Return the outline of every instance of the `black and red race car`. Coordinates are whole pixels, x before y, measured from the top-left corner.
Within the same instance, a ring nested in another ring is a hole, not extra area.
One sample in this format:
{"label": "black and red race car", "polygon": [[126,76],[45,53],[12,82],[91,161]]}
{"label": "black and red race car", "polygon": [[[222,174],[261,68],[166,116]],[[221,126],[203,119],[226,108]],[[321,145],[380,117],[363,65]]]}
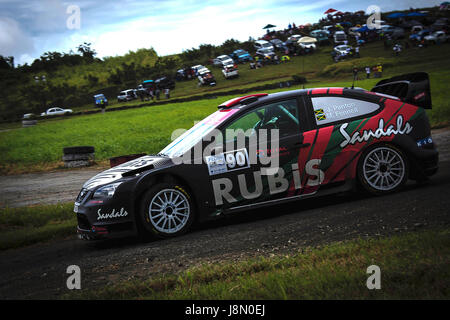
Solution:
{"label": "black and red race car", "polygon": [[[270,94],[255,94],[230,100],[219,106],[219,110],[195,125],[154,156],[145,156],[102,172],[86,182],[76,200],[74,209],[78,218],[78,230],[82,238],[91,239],[120,236],[139,233],[167,237],[178,235],[188,230],[193,222],[213,219],[229,213],[311,197],[350,190],[356,186],[377,195],[398,191],[408,179],[424,180],[438,170],[438,153],[432,140],[428,118],[424,109],[432,107],[428,75],[424,73],[413,73],[381,81],[370,91],[357,88],[323,88],[296,90]],[[237,129],[244,138],[239,146],[233,134]],[[214,131],[223,134],[218,138],[209,134]],[[262,159],[276,159],[276,166]],[[264,138],[260,132],[270,132]]]}

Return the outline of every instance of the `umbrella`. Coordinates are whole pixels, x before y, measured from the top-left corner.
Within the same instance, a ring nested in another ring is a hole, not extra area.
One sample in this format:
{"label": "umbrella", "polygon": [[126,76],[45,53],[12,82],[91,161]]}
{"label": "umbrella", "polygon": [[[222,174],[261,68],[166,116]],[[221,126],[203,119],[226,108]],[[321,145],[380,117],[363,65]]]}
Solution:
{"label": "umbrella", "polygon": [[344,13],[340,11],[339,11],[334,14],[335,16],[339,15],[343,15]]}
{"label": "umbrella", "polygon": [[317,42],[317,38],[309,37],[306,36],[301,38],[296,42],[300,44],[301,43],[313,43]]}
{"label": "umbrella", "polygon": [[276,27],[276,26],[271,24],[267,24],[263,29],[267,29]]}
{"label": "umbrella", "polygon": [[366,26],[368,25],[364,25],[364,26],[360,28],[355,30],[357,32],[366,32],[370,29]]}
{"label": "umbrella", "polygon": [[336,12],[338,10],[332,8],[328,9],[328,10],[324,12],[324,14],[328,14],[334,12]]}
{"label": "umbrella", "polygon": [[408,17],[421,16],[426,16],[426,14],[418,12],[412,12],[407,14]]}
{"label": "umbrella", "polygon": [[387,16],[387,18],[396,18],[405,17],[406,15],[406,14],[399,12],[397,13],[393,13]]}

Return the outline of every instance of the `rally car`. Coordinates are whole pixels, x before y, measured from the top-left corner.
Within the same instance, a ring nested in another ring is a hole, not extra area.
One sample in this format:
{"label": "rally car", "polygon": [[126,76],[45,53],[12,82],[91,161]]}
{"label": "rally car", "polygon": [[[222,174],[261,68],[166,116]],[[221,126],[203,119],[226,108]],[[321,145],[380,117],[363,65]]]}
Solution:
{"label": "rally car", "polygon": [[104,171],[86,182],[76,200],[74,209],[78,219],[78,231],[82,238],[91,239],[137,234],[170,237],[186,232],[194,222],[200,222],[249,209],[359,188],[376,195],[381,195],[399,190],[408,179],[425,180],[438,170],[438,153],[432,140],[428,118],[424,109],[431,108],[431,97],[427,73],[414,73],[380,81],[371,91],[355,88],[322,88],[297,90],[268,94],[254,94],[229,100],[219,106],[219,110],[204,119],[172,142],[157,155],[142,157]]}

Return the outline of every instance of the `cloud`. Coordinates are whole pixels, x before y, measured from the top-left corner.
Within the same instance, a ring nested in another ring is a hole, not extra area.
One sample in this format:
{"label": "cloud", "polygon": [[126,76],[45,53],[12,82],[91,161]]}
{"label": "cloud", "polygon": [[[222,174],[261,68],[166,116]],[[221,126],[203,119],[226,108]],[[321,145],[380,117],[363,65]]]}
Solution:
{"label": "cloud", "polygon": [[[0,0],[0,55],[14,55],[19,63],[27,62],[47,51],[68,51],[75,48],[84,41],[91,42],[99,57],[120,55],[134,49],[154,47],[160,55],[177,53],[204,43],[219,44],[228,39],[247,40],[249,36],[258,37],[264,33],[262,27],[268,23],[275,24],[280,29],[293,22],[297,24],[313,23],[322,17],[325,10],[331,7],[343,11],[365,10],[368,5],[376,3],[384,11],[395,9],[406,9],[411,6],[420,7],[436,5],[443,0],[404,0],[398,1],[386,0],[351,2],[340,0],[320,0],[315,2],[307,0],[172,0],[111,0],[107,1],[81,0]],[[67,30],[66,21],[69,16],[66,11],[68,5],[78,5],[81,10],[81,30]]]}
{"label": "cloud", "polygon": [[0,54],[6,56],[18,56],[25,53],[30,53],[34,51],[33,39],[21,29],[17,21],[10,18],[4,17],[0,17]]}

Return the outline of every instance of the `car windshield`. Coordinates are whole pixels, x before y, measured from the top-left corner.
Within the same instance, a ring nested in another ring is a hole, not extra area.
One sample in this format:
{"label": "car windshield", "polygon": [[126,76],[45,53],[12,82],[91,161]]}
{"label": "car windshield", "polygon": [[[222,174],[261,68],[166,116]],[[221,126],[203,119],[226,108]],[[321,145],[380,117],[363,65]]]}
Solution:
{"label": "car windshield", "polygon": [[201,140],[206,135],[219,125],[239,110],[237,109],[229,109],[225,110],[221,110],[217,111],[201,121],[173,141],[160,152],[161,155],[164,155],[172,158],[181,156],[185,153]]}
{"label": "car windshield", "polygon": [[261,46],[266,47],[270,47],[273,45],[269,43],[265,43]]}

